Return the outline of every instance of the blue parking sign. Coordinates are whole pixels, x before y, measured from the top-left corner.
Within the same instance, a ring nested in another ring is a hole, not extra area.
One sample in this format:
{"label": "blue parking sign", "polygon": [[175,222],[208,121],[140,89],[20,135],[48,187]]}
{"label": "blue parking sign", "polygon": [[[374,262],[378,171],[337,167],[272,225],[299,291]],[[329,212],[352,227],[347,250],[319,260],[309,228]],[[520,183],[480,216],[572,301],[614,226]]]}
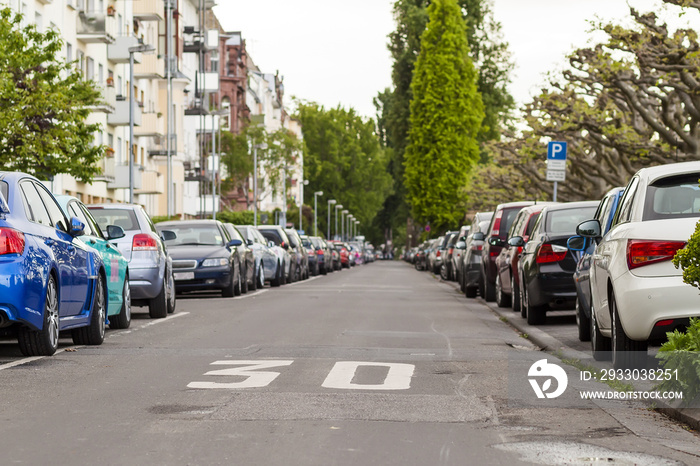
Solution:
{"label": "blue parking sign", "polygon": [[566,160],[567,156],[567,143],[559,141],[553,141],[549,142],[547,152],[547,160]]}

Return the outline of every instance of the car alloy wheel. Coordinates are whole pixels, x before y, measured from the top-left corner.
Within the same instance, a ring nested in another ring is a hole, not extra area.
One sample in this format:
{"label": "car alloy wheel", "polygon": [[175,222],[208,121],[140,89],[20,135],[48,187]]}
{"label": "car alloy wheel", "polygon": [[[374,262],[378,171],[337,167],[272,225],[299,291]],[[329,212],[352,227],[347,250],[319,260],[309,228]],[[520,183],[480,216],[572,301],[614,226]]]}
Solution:
{"label": "car alloy wheel", "polygon": [[22,354],[26,356],[49,356],[54,354],[58,348],[59,336],[59,323],[58,294],[56,282],[53,275],[49,275],[47,285],[44,312],[43,326],[41,330],[35,331],[25,327],[20,328],[17,338]]}

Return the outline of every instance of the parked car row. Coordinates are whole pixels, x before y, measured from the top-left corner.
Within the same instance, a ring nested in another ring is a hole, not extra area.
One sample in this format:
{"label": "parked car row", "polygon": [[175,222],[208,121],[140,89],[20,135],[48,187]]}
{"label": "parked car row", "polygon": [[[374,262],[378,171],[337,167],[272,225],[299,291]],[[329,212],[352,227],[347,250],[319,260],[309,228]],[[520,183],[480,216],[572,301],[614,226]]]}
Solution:
{"label": "parked car row", "polygon": [[61,334],[69,333],[76,344],[99,345],[104,341],[106,325],[120,330],[130,326],[132,306],[147,306],[151,318],[163,318],[176,310],[176,294],[197,291],[215,290],[225,297],[233,297],[269,284],[277,286],[362,263],[365,254],[373,256],[369,246],[357,243],[350,244],[299,235],[297,231],[276,226],[233,225],[215,220],[183,220],[154,223],[140,205],[108,204],[85,205],[75,197],[53,194],[35,177],[23,173],[0,172],[0,337],[16,337],[22,354],[29,356],[51,355],[56,352]]}
{"label": "parked car row", "polygon": [[594,359],[611,358],[615,369],[637,368],[645,366],[648,345],[664,341],[667,332],[687,327],[690,317],[700,316],[696,288],[683,282],[682,271],[675,268],[671,261],[677,251],[685,247],[700,216],[700,162],[686,162],[642,169],[634,175],[626,187],[614,187],[599,201],[544,203],[531,201],[511,202],[498,205],[494,211],[474,214],[470,224],[436,239],[427,241],[405,254],[404,259],[413,263],[418,270],[429,270],[447,280],[457,280],[467,298],[481,297],[502,307],[511,307],[532,325],[544,324],[549,310],[575,310],[579,340],[590,341]]}

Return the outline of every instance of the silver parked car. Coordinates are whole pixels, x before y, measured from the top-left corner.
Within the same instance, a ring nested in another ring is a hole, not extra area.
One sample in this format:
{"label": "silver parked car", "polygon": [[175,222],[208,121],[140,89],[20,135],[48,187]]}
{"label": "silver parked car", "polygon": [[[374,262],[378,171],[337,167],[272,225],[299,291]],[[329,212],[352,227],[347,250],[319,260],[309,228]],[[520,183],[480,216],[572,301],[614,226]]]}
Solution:
{"label": "silver parked car", "polygon": [[256,275],[258,282],[258,287],[263,288],[266,281],[273,285],[281,276],[281,264],[276,254],[268,247],[268,240],[264,238],[260,232],[253,225],[236,225],[236,227],[241,234],[247,241],[248,246],[252,249],[255,257],[255,265]]}
{"label": "silver parked car", "polygon": [[150,318],[162,318],[175,311],[176,303],[175,290],[171,259],[165,245],[164,239],[175,239],[175,234],[168,230],[159,234],[149,216],[140,205],[128,204],[98,204],[85,206],[89,209],[104,234],[108,225],[118,225],[124,230],[125,236],[111,241],[120,251],[129,263],[129,282],[132,306],[148,306]]}
{"label": "silver parked car", "polygon": [[489,225],[494,212],[481,212],[474,215],[471,225],[469,233],[466,238],[465,245],[465,252],[462,256],[462,258],[459,276],[460,287],[467,297],[471,298],[476,297],[479,283],[481,267],[481,257],[484,241],[484,237]]}

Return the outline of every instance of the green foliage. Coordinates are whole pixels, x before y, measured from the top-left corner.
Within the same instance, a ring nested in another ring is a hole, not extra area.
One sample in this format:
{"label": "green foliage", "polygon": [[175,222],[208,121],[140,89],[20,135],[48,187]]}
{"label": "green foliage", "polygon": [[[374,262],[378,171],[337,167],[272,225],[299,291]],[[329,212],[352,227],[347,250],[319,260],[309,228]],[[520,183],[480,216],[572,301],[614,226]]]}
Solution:
{"label": "green foliage", "polygon": [[254,147],[257,146],[258,172],[258,196],[262,194],[264,184],[267,183],[275,194],[281,190],[281,186],[284,166],[296,163],[298,156],[303,153],[304,149],[303,141],[299,140],[294,133],[284,128],[268,134],[264,128],[256,125],[249,125],[239,134],[226,133],[222,134],[221,146],[222,150],[221,161],[226,168],[227,177],[223,181],[223,190],[229,190],[242,187],[245,193],[252,190],[254,186],[248,186],[254,167]]}
{"label": "green foliage", "polygon": [[688,241],[688,244],[683,248],[678,250],[672,261],[676,268],[682,268],[683,272],[683,281],[697,288],[700,288],[700,222],[698,222],[693,233]]}
{"label": "green foliage", "polygon": [[464,213],[458,208],[462,200],[461,191],[473,166],[479,161],[479,147],[476,139],[484,116],[482,99],[476,88],[477,75],[470,58],[465,29],[459,7],[455,0],[435,0],[428,9],[430,19],[421,41],[421,52],[417,61],[412,84],[410,143],[405,153],[405,184],[414,216],[418,222],[429,223],[437,232],[459,225]]}
{"label": "green foliage", "polygon": [[223,211],[218,213],[217,214],[217,219],[224,223],[231,223],[235,225],[253,225],[254,221],[254,211]]}
{"label": "green foliage", "polygon": [[84,182],[88,182],[101,171],[95,164],[104,156],[105,146],[94,145],[94,133],[100,129],[99,125],[85,123],[92,107],[100,102],[100,93],[94,82],[85,80],[80,71],[63,61],[61,54],[63,44],[58,32],[54,30],[39,32],[34,25],[21,26],[21,16],[14,13],[7,7],[0,11],[0,170],[23,171],[44,179],[62,173],[67,173]]}
{"label": "green foliage", "polygon": [[[373,120],[363,120],[353,109],[346,110],[340,107],[329,109],[314,103],[300,103],[298,107],[298,115],[304,131],[304,142],[307,149],[304,161],[304,173],[309,182],[308,189],[305,189],[305,203],[313,207],[315,191],[323,191],[324,195],[318,198],[318,232],[326,232],[328,219],[328,199],[334,199],[359,220],[361,231],[375,242],[378,235],[369,231],[372,221],[391,191],[391,178],[387,171],[388,157],[381,144]],[[332,230],[335,231],[335,210],[331,205],[331,218]]]}
{"label": "green foliage", "polygon": [[180,216],[179,215],[175,215],[171,216],[163,215],[165,216],[152,216],[151,219],[154,224],[167,221],[180,220]]}
{"label": "green foliage", "polygon": [[661,391],[683,391],[684,404],[688,405],[700,398],[700,318],[691,318],[689,327],[684,333],[677,330],[667,333],[668,341],[662,345],[657,355],[663,369],[673,372],[674,376],[669,380],[665,380],[654,389]]}

